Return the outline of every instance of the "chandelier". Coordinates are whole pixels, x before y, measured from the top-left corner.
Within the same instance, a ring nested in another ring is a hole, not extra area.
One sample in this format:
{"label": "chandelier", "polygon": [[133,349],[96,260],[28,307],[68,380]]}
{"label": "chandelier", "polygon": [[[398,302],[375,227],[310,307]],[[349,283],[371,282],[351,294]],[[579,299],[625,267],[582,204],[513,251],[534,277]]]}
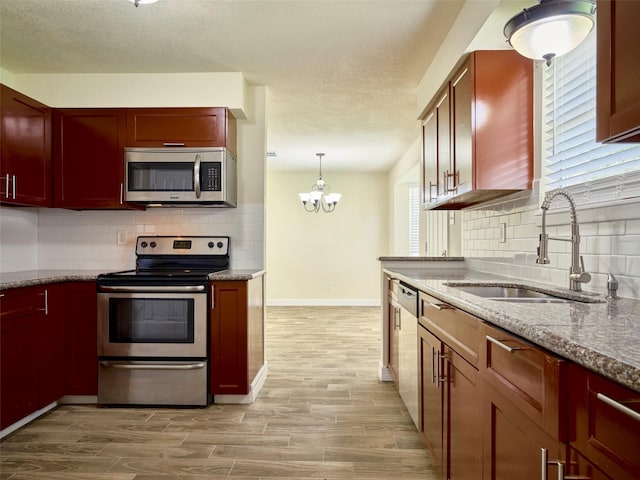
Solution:
{"label": "chandelier", "polygon": [[326,214],[334,211],[336,206],[342,195],[339,193],[328,193],[331,187],[325,183],[322,176],[322,157],[326,154],[322,153],[317,153],[319,160],[319,177],[309,193],[299,193],[299,197],[303,204],[304,208],[307,212],[313,212],[318,213],[322,209]]}

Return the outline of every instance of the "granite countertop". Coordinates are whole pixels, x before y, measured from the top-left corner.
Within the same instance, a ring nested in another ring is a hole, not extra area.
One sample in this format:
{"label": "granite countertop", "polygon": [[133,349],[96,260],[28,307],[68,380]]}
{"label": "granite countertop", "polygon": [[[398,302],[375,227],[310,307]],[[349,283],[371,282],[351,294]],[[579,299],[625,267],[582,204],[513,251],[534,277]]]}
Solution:
{"label": "granite countertop", "polygon": [[[96,280],[99,274],[106,273],[105,271],[91,270],[31,270],[29,271],[23,271],[4,273],[0,274],[0,291],[23,287],[71,281],[89,281]],[[235,280],[244,281],[261,276],[265,274],[265,270],[258,270],[241,269],[235,270],[231,269],[218,272],[210,275],[210,280]]]}
{"label": "granite countertop", "polygon": [[577,295],[591,301],[600,299],[601,303],[584,303],[580,301],[565,303],[544,303],[504,302],[487,299],[460,290],[446,284],[469,284],[491,282],[516,286],[531,286],[548,293],[558,292],[576,299],[576,293],[569,290],[538,283],[476,272],[465,269],[444,270],[385,268],[385,272],[437,298],[493,324],[520,336],[565,358],[579,364],[635,391],[640,393],[640,301],[631,299],[606,299],[604,295],[590,294],[586,292]]}

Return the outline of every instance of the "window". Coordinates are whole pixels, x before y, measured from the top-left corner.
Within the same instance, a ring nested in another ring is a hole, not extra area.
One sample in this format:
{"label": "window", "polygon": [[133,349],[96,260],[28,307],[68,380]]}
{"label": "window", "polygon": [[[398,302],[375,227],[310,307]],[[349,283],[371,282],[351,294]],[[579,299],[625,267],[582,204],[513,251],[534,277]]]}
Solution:
{"label": "window", "polygon": [[596,206],[640,196],[640,145],[632,143],[624,144],[604,144],[595,142],[596,92],[596,34],[594,29],[589,36],[578,48],[566,55],[554,59],[551,66],[543,66],[542,107],[543,116],[542,135],[542,149],[543,173],[541,183],[542,193],[557,188],[566,188],[573,194],[578,204]]}
{"label": "window", "polygon": [[413,184],[409,186],[409,232],[409,256],[419,256],[419,227],[420,205],[420,193],[418,184]]}

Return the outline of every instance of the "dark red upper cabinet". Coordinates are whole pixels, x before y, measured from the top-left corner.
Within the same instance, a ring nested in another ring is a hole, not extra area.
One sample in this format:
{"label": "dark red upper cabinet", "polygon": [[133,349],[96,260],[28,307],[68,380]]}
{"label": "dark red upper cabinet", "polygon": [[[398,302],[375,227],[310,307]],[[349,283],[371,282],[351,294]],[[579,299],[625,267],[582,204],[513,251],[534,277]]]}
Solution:
{"label": "dark red upper cabinet", "polygon": [[128,208],[124,201],[124,149],[126,138],[126,109],[55,109],[53,120],[54,142],[54,207],[76,209],[113,209]]}
{"label": "dark red upper cabinet", "polygon": [[51,206],[52,173],[51,146],[51,109],[45,105],[5,86],[0,84],[1,95],[0,156],[0,202],[30,206]]}
{"label": "dark red upper cabinet", "polygon": [[226,107],[214,107],[210,108],[135,108],[127,110],[127,147],[162,147],[173,146],[196,147],[225,147],[233,153],[237,155],[237,144],[236,121],[232,114]]}
{"label": "dark red upper cabinet", "polygon": [[640,75],[640,28],[640,1],[598,0],[597,5],[597,101],[596,140],[607,142],[640,142],[640,88],[638,88],[638,79]]}

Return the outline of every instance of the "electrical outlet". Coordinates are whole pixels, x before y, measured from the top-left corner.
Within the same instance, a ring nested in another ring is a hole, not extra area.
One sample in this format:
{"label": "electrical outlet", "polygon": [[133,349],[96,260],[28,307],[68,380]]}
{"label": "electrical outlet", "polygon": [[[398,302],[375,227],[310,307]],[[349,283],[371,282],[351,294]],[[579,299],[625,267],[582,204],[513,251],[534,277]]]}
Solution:
{"label": "electrical outlet", "polygon": [[327,290],[331,290],[331,282],[326,282],[325,285],[325,289]]}
{"label": "electrical outlet", "polygon": [[506,234],[507,236],[506,229],[506,223],[500,223],[500,243],[506,243]]}
{"label": "electrical outlet", "polygon": [[117,245],[126,245],[127,243],[127,231],[125,230],[118,230],[117,232],[117,236],[116,241]]}

